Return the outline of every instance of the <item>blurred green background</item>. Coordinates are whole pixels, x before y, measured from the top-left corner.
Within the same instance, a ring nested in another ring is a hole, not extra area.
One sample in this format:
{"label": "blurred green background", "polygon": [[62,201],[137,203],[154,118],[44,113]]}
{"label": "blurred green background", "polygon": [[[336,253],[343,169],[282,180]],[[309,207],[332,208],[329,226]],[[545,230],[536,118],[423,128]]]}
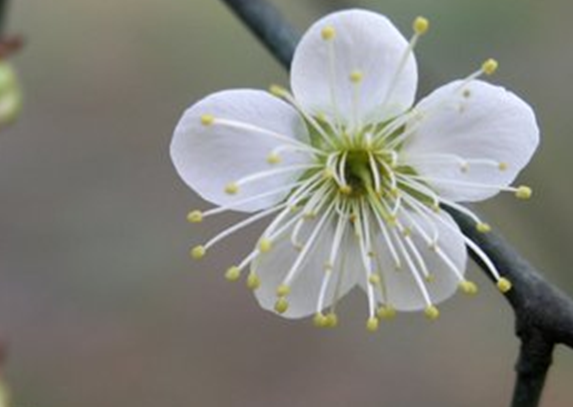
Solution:
{"label": "blurred green background", "polygon": [[[238,217],[230,215],[193,228],[184,221],[188,209],[207,207],[178,179],[167,154],[172,130],[182,111],[194,101],[215,90],[242,87],[264,88],[271,82],[288,83],[287,74],[218,0],[170,0],[60,1],[28,0],[12,2],[8,31],[24,33],[29,43],[15,61],[25,88],[26,106],[20,122],[0,135],[0,335],[10,342],[7,376],[13,390],[15,407],[190,406],[428,406],[503,406],[509,404],[518,345],[511,312],[501,296],[473,265],[470,274],[482,287],[476,298],[458,296],[442,305],[442,318],[432,323],[419,314],[402,314],[373,335],[364,331],[364,297],[355,292],[343,303],[340,328],[332,331],[316,330],[309,321],[286,321],[260,309],[246,288],[224,282],[223,270],[248,249],[258,230],[234,239],[200,263],[191,262],[186,251]],[[573,3],[567,0],[390,0],[384,1],[284,0],[275,2],[301,30],[326,12],[355,4],[385,13],[408,35],[412,19],[421,13],[429,18],[433,26],[416,51],[424,82],[420,93],[473,71],[486,57],[496,57],[502,65],[492,81],[511,88],[535,107],[543,134],[541,149],[519,180],[534,187],[535,198],[526,203],[505,195],[478,207],[552,281],[572,294],[573,186],[568,168],[573,147],[572,89],[573,51],[571,19]],[[573,352],[559,348],[544,396],[544,406],[564,406],[573,404]]]}

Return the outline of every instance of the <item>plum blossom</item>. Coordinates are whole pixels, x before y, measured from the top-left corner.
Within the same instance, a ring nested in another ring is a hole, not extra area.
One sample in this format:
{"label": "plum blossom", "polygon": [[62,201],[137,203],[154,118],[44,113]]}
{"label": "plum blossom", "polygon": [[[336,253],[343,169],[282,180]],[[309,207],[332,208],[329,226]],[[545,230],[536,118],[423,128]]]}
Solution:
{"label": "plum blossom", "polygon": [[532,194],[529,187],[512,185],[520,170],[529,162],[540,140],[534,113],[527,103],[506,89],[482,81],[479,77],[493,74],[498,62],[487,59],[475,73],[440,87],[414,105],[418,76],[413,50],[420,37],[428,30],[428,21],[421,17],[414,20],[412,38],[408,41],[384,15],[357,9],[331,13],[313,24],[304,35],[295,52],[291,68],[290,90],[273,85],[269,92],[247,89],[229,90],[211,94],[186,110],[176,127],[171,145],[171,157],[180,176],[198,195],[217,206],[207,211],[191,210],[187,219],[193,223],[230,210],[252,214],[190,251],[193,258],[200,259],[218,243],[263,218],[273,217],[251,251],[227,270],[226,277],[233,281],[243,276],[262,307],[289,318],[313,317],[317,326],[335,326],[337,322],[336,306],[342,297],[356,286],[365,291],[367,302],[366,328],[375,331],[381,318],[392,317],[398,311],[422,311],[432,320],[440,314],[436,305],[459,290],[472,295],[478,286],[465,276],[468,248],[481,258],[502,292],[510,290],[511,284],[477,244],[465,236],[444,208],[454,208],[472,217],[479,232],[487,233],[491,227],[460,203],[481,201],[506,190],[525,200]]}

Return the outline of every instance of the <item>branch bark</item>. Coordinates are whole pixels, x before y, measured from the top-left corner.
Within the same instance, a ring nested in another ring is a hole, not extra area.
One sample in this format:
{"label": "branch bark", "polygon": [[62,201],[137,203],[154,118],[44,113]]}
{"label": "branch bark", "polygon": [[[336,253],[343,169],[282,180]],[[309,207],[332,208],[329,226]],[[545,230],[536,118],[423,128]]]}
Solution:
{"label": "branch bark", "polygon": [[[515,314],[515,332],[521,342],[519,357],[516,366],[516,381],[511,407],[538,407],[548,370],[552,362],[553,350],[556,344],[562,344],[573,348],[573,301],[557,288],[543,278],[503,237],[495,233],[480,233],[476,230],[474,221],[458,211],[448,210],[465,235],[478,244],[504,275],[512,282],[513,288],[505,295]],[[273,6],[264,0],[223,0],[255,34],[284,67],[288,69],[300,36]],[[474,261],[491,277],[485,266],[474,252],[470,254]]]}

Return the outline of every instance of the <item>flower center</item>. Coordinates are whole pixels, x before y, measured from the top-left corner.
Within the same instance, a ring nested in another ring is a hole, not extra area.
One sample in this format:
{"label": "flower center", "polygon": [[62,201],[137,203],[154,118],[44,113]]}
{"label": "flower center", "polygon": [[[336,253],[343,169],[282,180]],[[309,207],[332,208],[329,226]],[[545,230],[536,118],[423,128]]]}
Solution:
{"label": "flower center", "polygon": [[[364,196],[367,192],[373,188],[373,181],[369,156],[367,152],[358,150],[360,151],[355,151],[349,152],[346,160],[346,164],[343,171],[347,182],[351,190],[349,195],[353,197],[359,197]],[[380,169],[378,165],[376,165],[376,170]]]}

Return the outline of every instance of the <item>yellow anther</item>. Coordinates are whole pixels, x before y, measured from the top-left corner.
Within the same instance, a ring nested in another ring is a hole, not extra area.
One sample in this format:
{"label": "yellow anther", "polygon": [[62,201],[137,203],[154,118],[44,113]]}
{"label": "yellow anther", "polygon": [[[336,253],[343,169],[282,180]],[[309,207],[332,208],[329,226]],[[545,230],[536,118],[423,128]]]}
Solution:
{"label": "yellow anther", "polygon": [[478,290],[477,286],[474,282],[466,280],[464,280],[460,282],[459,287],[462,292],[466,294],[472,295],[477,294]]}
{"label": "yellow anther", "polygon": [[281,297],[285,297],[286,296],[290,293],[291,289],[290,286],[289,286],[285,284],[282,284],[278,286],[276,292],[277,296]]}
{"label": "yellow anther", "polygon": [[399,192],[398,188],[391,188],[389,192],[392,197],[397,198],[398,198],[399,194]]}
{"label": "yellow anther", "polygon": [[519,186],[515,192],[515,196],[519,199],[528,199],[530,198],[532,194],[532,190],[530,187],[524,186]]}
{"label": "yellow anther", "polygon": [[215,120],[214,116],[209,114],[205,114],[201,116],[200,121],[201,119],[201,124],[205,126],[209,126],[213,124]]}
{"label": "yellow anther", "polygon": [[496,72],[496,71],[498,67],[498,62],[494,59],[489,58],[491,59],[486,60],[482,65],[482,71],[487,75],[491,75]]}
{"label": "yellow anther", "polygon": [[354,71],[352,71],[349,76],[350,81],[354,83],[359,83],[362,81],[363,77],[364,76],[362,71],[356,70]]}
{"label": "yellow anther", "polygon": [[387,319],[393,319],[396,315],[396,311],[392,306],[388,305],[384,305],[380,307],[379,307],[377,311],[377,315],[379,317],[377,318],[389,320]]}
{"label": "yellow anther", "polygon": [[277,97],[281,98],[288,94],[288,91],[283,87],[279,85],[273,84],[269,87],[269,92],[273,95]]}
{"label": "yellow anther", "polygon": [[327,41],[330,40],[331,40],[335,37],[336,33],[335,28],[331,26],[327,26],[322,29],[321,34],[322,38]]}
{"label": "yellow anther", "polygon": [[508,169],[508,164],[504,162],[500,162],[498,165],[498,167],[500,171],[504,171]]}
{"label": "yellow anther", "polygon": [[328,326],[328,317],[323,314],[319,312],[314,315],[313,320],[314,325],[317,327],[323,328]]}
{"label": "yellow anther", "polygon": [[232,195],[235,194],[239,191],[239,186],[235,183],[230,183],[226,185],[224,191],[228,194]]}
{"label": "yellow anther", "polygon": [[270,153],[267,157],[267,163],[273,165],[280,163],[282,159],[281,158],[279,154],[272,152],[274,153]]}
{"label": "yellow anther", "polygon": [[228,268],[225,274],[225,278],[229,281],[236,281],[239,279],[240,275],[240,270],[237,266],[233,266],[229,268]]}
{"label": "yellow anther", "polygon": [[429,22],[426,18],[419,16],[414,20],[413,24],[413,28],[414,32],[418,35],[422,35],[428,31],[429,27]]}
{"label": "yellow anther", "polygon": [[248,288],[252,290],[255,290],[259,288],[261,283],[259,277],[254,273],[252,272],[248,275],[246,283]]}
{"label": "yellow anther", "polygon": [[503,293],[506,293],[511,290],[512,286],[512,284],[507,278],[501,277],[497,282],[497,286],[499,290]]}
{"label": "yellow anther", "polygon": [[369,283],[373,285],[377,285],[381,283],[380,276],[377,274],[371,274],[368,279]]}
{"label": "yellow anther", "polygon": [[192,248],[190,253],[192,258],[196,259],[200,259],[204,257],[206,253],[206,250],[204,246],[200,245],[199,245]]}
{"label": "yellow anther", "polygon": [[333,328],[337,327],[338,325],[338,317],[335,313],[331,312],[326,315],[326,327]]}
{"label": "yellow anther", "polygon": [[404,237],[408,237],[412,234],[412,230],[409,228],[404,228],[402,231],[402,233]]}
{"label": "yellow anther", "polygon": [[433,212],[438,213],[439,213],[441,209],[439,205],[440,204],[432,204],[431,208]]}
{"label": "yellow anther", "polygon": [[349,185],[341,185],[339,189],[340,193],[344,194],[345,195],[350,195],[352,192],[352,187]]}
{"label": "yellow anther", "polygon": [[386,220],[389,226],[395,227],[397,224],[397,217],[394,215],[390,215],[386,217]]}
{"label": "yellow anther", "polygon": [[307,212],[303,214],[303,218],[306,220],[312,220],[316,218],[317,214],[316,212]]}
{"label": "yellow anther", "polygon": [[281,314],[285,313],[288,309],[289,305],[287,300],[283,297],[280,297],[276,302],[274,308],[277,313]]}
{"label": "yellow anther", "polygon": [[462,93],[463,97],[468,98],[471,96],[471,90],[467,89],[464,89]]}
{"label": "yellow anther", "polygon": [[187,216],[187,221],[191,223],[199,223],[203,220],[203,216],[202,212],[198,210],[194,210],[194,211],[189,212]]}
{"label": "yellow anther", "polygon": [[366,326],[367,330],[371,332],[374,332],[378,330],[379,326],[379,321],[377,317],[370,317],[367,321]]}
{"label": "yellow anther", "polygon": [[489,224],[481,222],[480,222],[476,224],[476,230],[481,233],[487,233],[491,231],[491,227]]}
{"label": "yellow anther", "polygon": [[329,179],[333,178],[334,174],[332,170],[330,169],[325,169],[323,172],[323,178],[325,179]]}
{"label": "yellow anther", "polygon": [[259,243],[259,249],[262,253],[266,253],[270,251],[272,247],[272,242],[271,240],[266,238],[262,238]]}
{"label": "yellow anther", "polygon": [[432,320],[434,320],[438,318],[440,314],[438,308],[433,305],[429,305],[431,306],[426,307],[424,311],[426,317]]}
{"label": "yellow anther", "polygon": [[431,283],[435,281],[435,275],[430,273],[430,274],[425,275],[424,278],[427,283]]}

